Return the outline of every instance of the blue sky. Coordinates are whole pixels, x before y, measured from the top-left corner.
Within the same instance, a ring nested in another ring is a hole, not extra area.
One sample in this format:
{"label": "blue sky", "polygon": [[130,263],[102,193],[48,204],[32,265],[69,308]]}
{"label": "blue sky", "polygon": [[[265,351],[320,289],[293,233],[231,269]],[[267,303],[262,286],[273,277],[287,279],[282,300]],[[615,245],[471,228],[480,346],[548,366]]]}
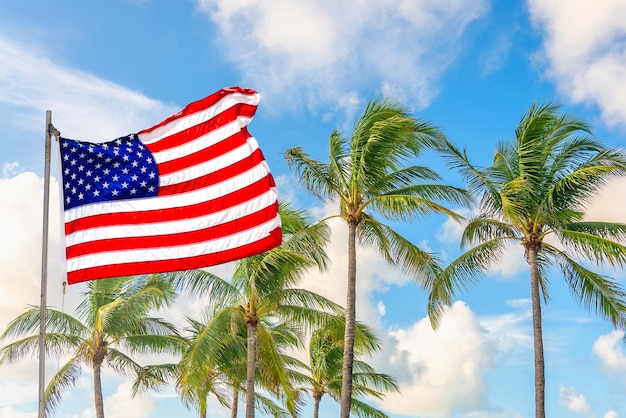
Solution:
{"label": "blue sky", "polygon": [[[328,136],[335,128],[348,132],[367,101],[384,93],[402,101],[418,117],[435,122],[456,145],[465,146],[475,162],[488,164],[497,141],[510,139],[522,115],[534,101],[553,100],[591,125],[596,136],[610,146],[624,146],[626,138],[626,3],[620,0],[437,1],[405,0],[358,1],[300,0],[251,1],[247,0],[111,0],[107,2],[63,1],[0,1],[0,329],[39,298],[45,111],[51,109],[54,125],[67,137],[89,140],[107,140],[152,126],[189,103],[227,86],[251,87],[262,93],[262,102],[249,130],[259,142],[279,186],[280,198],[289,199],[321,216],[332,211],[299,190],[281,155],[288,148],[299,145],[316,157],[326,157]],[[370,249],[360,249],[357,316],[375,327],[386,347],[371,363],[400,380],[403,395],[391,395],[377,405],[394,418],[422,417],[527,418],[534,416],[533,369],[528,274],[520,248],[512,248],[498,268],[456,300],[436,334],[425,317],[426,295],[403,274],[384,265]],[[544,335],[546,355],[546,407],[548,416],[614,418],[626,416],[626,355],[620,332],[573,302],[557,271],[550,273],[551,298],[544,310]],[[108,418],[193,417],[180,403],[172,390],[130,399],[128,384],[109,372],[105,373],[105,410]],[[37,365],[35,361],[0,368],[0,417],[29,418],[37,416]],[[459,226],[444,218],[435,218],[397,226],[409,239],[451,261],[459,252]],[[84,288],[73,284],[63,299],[61,289],[57,176],[52,179],[49,284],[49,304],[70,311]],[[328,274],[309,274],[302,284],[343,304],[345,296],[345,230],[338,223],[329,249],[334,261]],[[609,184],[589,209],[589,218],[626,222],[624,180]],[[57,417],[93,417],[90,372],[86,372],[61,405]],[[191,301],[167,313],[174,320],[201,312],[201,301]],[[439,170],[448,182],[461,186],[460,179],[431,154],[423,162]],[[322,402],[322,416],[337,416],[339,407],[326,397]],[[209,416],[228,417],[230,412],[214,403]],[[624,284],[625,276],[622,270],[607,272]],[[225,265],[214,270],[227,276],[232,266]],[[57,361],[48,361],[48,377],[55,371]]]}

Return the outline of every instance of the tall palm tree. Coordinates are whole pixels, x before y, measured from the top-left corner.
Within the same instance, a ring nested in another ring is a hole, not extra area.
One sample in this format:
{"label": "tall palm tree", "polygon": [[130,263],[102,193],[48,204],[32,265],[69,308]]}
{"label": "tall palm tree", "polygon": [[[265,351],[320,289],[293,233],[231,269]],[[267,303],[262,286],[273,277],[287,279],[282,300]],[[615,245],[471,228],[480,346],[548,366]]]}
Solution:
{"label": "tall palm tree", "polygon": [[432,124],[420,121],[410,116],[402,106],[390,99],[378,99],[368,103],[362,115],[356,123],[350,138],[335,130],[329,137],[329,163],[323,163],[310,157],[300,146],[286,150],[285,157],[301,184],[315,196],[326,202],[339,202],[339,213],[335,216],[344,220],[348,227],[348,265],[345,344],[342,378],[341,418],[348,418],[351,408],[355,326],[356,258],[356,237],[364,245],[375,247],[389,264],[397,265],[418,281],[431,281],[438,272],[438,265],[435,257],[419,248],[394,230],[374,217],[376,213],[386,220],[403,221],[432,214],[445,214],[458,219],[457,215],[437,202],[468,203],[466,193],[461,189],[437,183],[440,179],[439,174],[424,166],[404,165],[428,148],[434,147],[442,137],[441,132]]}
{"label": "tall palm tree", "polygon": [[259,382],[274,395],[283,394],[288,412],[295,414],[298,406],[290,387],[283,350],[288,347],[301,346],[304,332],[312,326],[322,323],[330,314],[340,312],[340,307],[323,297],[307,290],[295,287],[302,274],[312,267],[325,268],[328,260],[324,248],[329,235],[328,226],[318,223],[313,225],[305,212],[293,208],[287,204],[281,204],[280,209],[283,233],[283,243],[279,247],[264,253],[238,261],[231,282],[227,281],[205,271],[198,270],[175,274],[176,280],[184,291],[192,295],[201,295],[208,299],[208,309],[214,313],[213,318],[197,343],[211,348],[213,355],[224,355],[233,342],[245,329],[246,367],[246,418],[253,418],[255,409],[255,388],[256,370],[260,376]]}
{"label": "tall palm tree", "polygon": [[558,266],[573,295],[581,304],[623,329],[626,325],[626,295],[616,282],[589,269],[584,260],[596,265],[624,266],[626,262],[626,225],[584,220],[585,209],[611,177],[626,175],[626,158],[620,150],[606,148],[591,137],[589,127],[583,122],[560,112],[557,104],[532,104],[516,129],[514,141],[499,144],[491,167],[483,168],[472,165],[465,152],[448,143],[444,151],[451,164],[464,174],[471,189],[479,198],[478,215],[468,222],[462,235],[462,246],[474,246],[448,265],[432,283],[428,309],[433,326],[437,326],[445,307],[451,303],[455,293],[475,283],[482,272],[497,264],[509,242],[523,245],[529,267],[533,318],[536,417],[545,417],[544,395],[545,389],[544,358],[542,337],[541,298],[548,300],[548,271],[551,266]]}
{"label": "tall palm tree", "polygon": [[[93,370],[94,402],[97,418],[104,418],[104,413],[101,374],[102,367],[107,365],[122,376],[141,375],[144,371],[141,365],[130,357],[125,351],[136,354],[165,352],[174,353],[181,349],[181,341],[174,326],[164,320],[151,316],[152,311],[170,305],[176,296],[173,284],[159,276],[140,276],[97,280],[89,282],[83,298],[76,310],[76,317],[51,308],[46,309],[46,320],[45,353],[56,358],[69,357],[67,361],[50,380],[45,391],[45,415],[50,416],[61,401],[64,392],[75,385],[84,366]],[[9,324],[0,339],[12,339],[26,336],[8,344],[0,350],[0,364],[16,362],[27,356],[37,355],[40,308],[32,307]]]}
{"label": "tall palm tree", "polygon": [[[336,401],[341,401],[341,389],[345,319],[339,316],[337,321],[330,321],[325,325],[312,333],[309,342],[309,364],[307,368],[308,374],[296,378],[300,383],[305,384],[299,389],[311,393],[314,401],[313,418],[319,418],[319,407],[323,396],[327,394]],[[400,392],[396,380],[390,375],[379,373],[367,363],[361,360],[362,356],[368,356],[381,349],[381,343],[372,330],[361,322],[357,322],[355,332],[355,352],[353,380],[353,397],[350,410],[358,416],[364,418],[387,418],[386,414],[359,399],[360,395],[382,399],[385,392],[395,391]]]}

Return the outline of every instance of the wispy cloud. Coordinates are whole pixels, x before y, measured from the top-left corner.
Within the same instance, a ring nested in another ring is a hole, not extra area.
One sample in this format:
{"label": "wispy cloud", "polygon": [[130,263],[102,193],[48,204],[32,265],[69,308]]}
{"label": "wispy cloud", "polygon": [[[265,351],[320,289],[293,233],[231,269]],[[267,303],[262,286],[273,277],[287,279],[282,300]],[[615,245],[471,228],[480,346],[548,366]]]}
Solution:
{"label": "wispy cloud", "polygon": [[0,32],[0,105],[4,111],[0,113],[0,122],[3,126],[43,132],[45,110],[53,111],[53,122],[63,135],[79,139],[100,140],[111,139],[152,126],[179,109],[177,106],[164,104],[129,89],[88,73],[61,65],[56,63],[54,57],[48,56],[31,45],[26,46],[5,36]]}

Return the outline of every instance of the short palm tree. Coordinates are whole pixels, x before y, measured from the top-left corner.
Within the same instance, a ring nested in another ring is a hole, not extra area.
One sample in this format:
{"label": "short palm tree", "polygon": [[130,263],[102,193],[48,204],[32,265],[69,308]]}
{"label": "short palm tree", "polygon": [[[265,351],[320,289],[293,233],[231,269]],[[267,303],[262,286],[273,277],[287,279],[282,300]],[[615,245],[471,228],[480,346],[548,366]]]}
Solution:
{"label": "short palm tree", "polygon": [[[181,357],[176,369],[176,387],[184,404],[188,407],[192,406],[197,408],[200,418],[207,418],[207,403],[209,395],[214,395],[223,406],[228,406],[228,394],[233,392],[229,378],[229,370],[233,370],[237,365],[241,364],[242,351],[238,345],[231,345],[228,350],[222,350],[222,356],[212,356],[206,352],[211,347],[204,347],[199,343],[206,328],[206,324],[187,318],[189,325],[187,330],[190,334],[187,339],[188,345]],[[234,394],[238,393],[239,385],[234,388]],[[236,417],[236,406],[233,410],[233,417]],[[234,371],[241,373],[241,369]]]}
{"label": "short palm tree", "polygon": [[[139,276],[98,280],[89,282],[83,298],[78,307],[76,317],[48,307],[46,314],[45,354],[57,358],[69,358],[51,379],[45,390],[45,415],[50,416],[67,390],[75,385],[83,367],[93,370],[94,402],[97,418],[104,418],[103,396],[101,382],[101,368],[107,365],[122,376],[138,376],[144,372],[144,368],[127,354],[168,353],[175,353],[181,349],[181,341],[174,326],[164,320],[151,316],[153,311],[169,305],[173,302],[176,294],[172,283],[159,276]],[[32,307],[10,323],[0,339],[21,338],[3,347],[0,352],[0,364],[16,362],[25,357],[38,354],[39,307]]]}
{"label": "short palm tree", "polygon": [[[324,395],[328,395],[339,403],[341,399],[343,351],[345,324],[345,318],[339,316],[337,321],[330,321],[325,325],[313,332],[309,341],[309,357],[308,374],[297,379],[307,386],[302,386],[301,390],[310,392],[314,401],[314,409],[313,418],[319,418],[319,406]],[[371,329],[361,322],[357,322],[355,333],[355,352],[353,380],[353,397],[350,410],[358,416],[364,418],[387,418],[386,414],[364,402],[358,397],[365,396],[383,399],[384,393],[392,391],[400,392],[396,380],[390,375],[379,373],[368,364],[360,359],[364,356],[368,356],[380,350],[382,346],[379,340]]]}
{"label": "short palm tree", "polygon": [[332,313],[338,312],[340,307],[323,297],[307,290],[295,287],[302,274],[312,267],[325,268],[328,260],[324,248],[330,231],[325,224],[312,224],[305,212],[293,208],[287,204],[281,204],[280,209],[284,242],[279,247],[264,253],[238,261],[231,283],[207,272],[199,270],[174,274],[183,291],[208,298],[208,309],[213,312],[213,318],[197,342],[211,348],[213,355],[223,355],[244,330],[246,354],[246,418],[253,418],[255,409],[255,378],[258,370],[260,384],[274,395],[284,395],[287,409],[291,414],[296,414],[297,404],[290,387],[283,351],[287,347],[301,346],[304,332],[311,327],[321,323]]}
{"label": "short palm tree", "polygon": [[[200,418],[206,417],[208,396],[212,394],[222,405],[231,407],[231,418],[237,417],[239,394],[244,391],[244,385],[247,367],[246,328],[245,323],[234,324],[230,323],[219,323],[224,319],[237,321],[241,318],[230,318],[227,309],[222,309],[217,316],[208,320],[207,324],[188,318],[190,325],[187,330],[192,333],[188,339],[190,344],[183,354],[176,370],[176,386],[184,403],[188,406],[192,406],[198,409]],[[256,408],[275,417],[289,416],[282,408],[269,398],[257,393],[254,398]],[[282,330],[272,324],[268,324],[269,333],[279,333],[274,339],[280,342]],[[265,364],[257,367],[258,370],[269,365]],[[271,386],[264,385],[261,374],[261,386]],[[230,406],[226,403],[230,396]]]}
{"label": "short palm tree", "polygon": [[452,165],[464,173],[470,188],[479,198],[478,214],[467,223],[462,238],[462,246],[473,246],[451,263],[432,283],[428,309],[433,326],[437,326],[445,307],[451,303],[455,293],[475,283],[481,273],[498,263],[508,243],[522,244],[529,265],[533,319],[535,364],[536,417],[545,417],[544,399],[545,385],[541,308],[541,297],[547,302],[549,289],[547,272],[551,266],[558,266],[574,297],[583,305],[622,328],[626,327],[626,295],[616,282],[588,268],[588,261],[596,265],[624,266],[626,262],[626,225],[584,220],[585,209],[611,177],[626,175],[626,157],[618,150],[605,148],[590,136],[590,130],[585,123],[560,112],[557,104],[533,104],[516,128],[514,141],[499,144],[491,167],[483,168],[472,165],[465,152],[448,143],[444,151]]}
{"label": "short palm tree", "polygon": [[421,122],[410,116],[402,106],[390,99],[378,99],[368,103],[362,115],[356,123],[350,139],[336,130],[330,135],[329,148],[329,163],[323,163],[310,157],[300,146],[286,150],[285,157],[301,184],[315,196],[326,202],[335,202],[339,204],[339,214],[335,216],[344,220],[348,226],[348,265],[345,344],[342,378],[341,418],[348,418],[351,410],[356,304],[356,238],[363,245],[375,247],[389,264],[397,265],[418,281],[432,281],[439,271],[437,260],[433,255],[422,250],[398,233],[390,226],[375,218],[374,213],[390,221],[405,221],[432,214],[445,214],[457,219],[458,215],[443,206],[441,202],[450,202],[456,205],[468,203],[468,198],[464,190],[450,186],[439,184],[440,176],[430,168],[414,165],[404,165],[412,159],[419,156],[424,150],[435,146],[442,138],[441,132],[430,123]]}

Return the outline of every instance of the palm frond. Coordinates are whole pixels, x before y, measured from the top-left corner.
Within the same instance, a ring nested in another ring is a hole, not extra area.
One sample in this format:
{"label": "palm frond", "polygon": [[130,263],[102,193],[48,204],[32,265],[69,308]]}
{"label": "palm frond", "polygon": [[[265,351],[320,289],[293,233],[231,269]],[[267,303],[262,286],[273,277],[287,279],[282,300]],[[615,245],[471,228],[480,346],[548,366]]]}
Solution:
{"label": "palm frond", "polygon": [[494,239],[505,238],[517,239],[520,233],[511,225],[503,221],[492,218],[484,214],[480,214],[470,219],[466,225],[461,238],[461,247],[464,248],[479,243],[492,240]]}
{"label": "palm frond", "polygon": [[112,368],[115,372],[124,377],[131,377],[139,375],[143,373],[143,369],[141,365],[123,352],[113,347],[108,347],[106,357],[107,365]]}
{"label": "palm frond", "polygon": [[195,270],[180,271],[169,274],[171,278],[174,282],[176,287],[184,294],[195,297],[202,296],[208,296],[208,303],[215,309],[217,309],[216,303],[221,306],[227,306],[239,299],[239,295],[238,291],[232,284],[216,275],[205,270],[199,269]]}
{"label": "palm frond", "polygon": [[141,371],[136,376],[131,388],[131,396],[135,397],[138,393],[150,390],[158,391],[162,390],[169,381],[175,380],[178,375],[178,363],[170,363],[166,364],[150,365],[142,367]]}
{"label": "palm frond", "polygon": [[389,418],[389,416],[382,411],[373,407],[357,398],[353,398],[351,402],[351,412],[358,416],[360,418]]}
{"label": "palm frond", "polygon": [[60,402],[64,393],[69,389],[75,386],[81,374],[81,358],[77,357],[72,358],[59,369],[51,379],[46,387],[44,394],[44,414],[46,418],[54,416],[54,413]]}
{"label": "palm frond", "polygon": [[601,265],[622,266],[626,265],[626,245],[617,241],[626,242],[626,224],[622,224],[603,222],[578,222],[569,224],[555,232],[567,249],[573,253],[580,254],[597,265]]}
{"label": "palm frond", "polygon": [[272,416],[274,418],[289,418],[295,416],[277,405],[275,401],[268,397],[263,394],[257,392],[255,395],[255,409],[256,409],[263,414]]}
{"label": "palm frond", "polygon": [[500,237],[481,243],[470,249],[453,261],[437,275],[435,279],[425,284],[430,292],[427,311],[433,328],[437,328],[444,312],[445,308],[451,305],[453,296],[459,292],[467,289],[476,282],[479,277],[486,271],[498,264],[504,254],[509,237]]}
{"label": "palm frond", "polygon": [[308,154],[303,151],[302,147],[297,146],[289,149],[285,152],[284,156],[288,165],[295,173],[300,183],[312,194],[322,200],[331,200],[334,195],[337,191],[342,190],[342,186],[338,184],[338,180],[331,173],[328,166],[316,160],[310,158]]}
{"label": "palm frond", "polygon": [[127,336],[123,339],[123,343],[132,353],[143,354],[157,353],[172,354],[179,354],[187,348],[187,344],[184,338],[178,335],[156,334],[139,334],[137,335]]}
{"label": "palm frond", "polygon": [[477,196],[488,195],[496,197],[499,193],[497,188],[484,170],[472,164],[467,154],[466,149],[461,150],[453,144],[446,140],[439,145],[437,149],[442,155],[448,166],[459,171],[467,183],[468,189],[472,195]]}
{"label": "palm frond", "polygon": [[419,184],[425,181],[438,181],[442,180],[441,176],[433,169],[423,166],[414,165],[407,167],[401,167],[397,170],[388,172],[387,174],[379,179],[372,179],[376,181],[371,188],[372,192],[367,192],[368,195],[381,194],[389,193],[395,190],[404,188],[415,184]]}
{"label": "palm frond", "polygon": [[357,231],[360,243],[377,249],[382,257],[390,264],[398,267],[419,283],[422,284],[433,281],[440,271],[439,261],[436,256],[421,249],[399,234],[389,226],[381,223],[370,217],[366,216],[361,223]]}
{"label": "palm frond", "polygon": [[545,245],[544,251],[547,247],[557,260],[565,279],[569,286],[575,298],[587,309],[610,321],[616,327],[622,329],[626,328],[626,293],[616,282],[609,278],[589,270],[570,257],[564,252],[552,246]]}
{"label": "palm frond", "polygon": [[451,186],[432,184],[422,184],[408,187],[391,192],[389,194],[379,195],[368,201],[364,202],[363,207],[369,206],[384,217],[388,219],[408,221],[418,217],[425,217],[431,215],[439,215],[443,214],[449,216],[458,221],[463,220],[462,216],[444,206],[438,202],[446,201],[458,205],[467,206],[470,200],[468,195],[465,190]]}

